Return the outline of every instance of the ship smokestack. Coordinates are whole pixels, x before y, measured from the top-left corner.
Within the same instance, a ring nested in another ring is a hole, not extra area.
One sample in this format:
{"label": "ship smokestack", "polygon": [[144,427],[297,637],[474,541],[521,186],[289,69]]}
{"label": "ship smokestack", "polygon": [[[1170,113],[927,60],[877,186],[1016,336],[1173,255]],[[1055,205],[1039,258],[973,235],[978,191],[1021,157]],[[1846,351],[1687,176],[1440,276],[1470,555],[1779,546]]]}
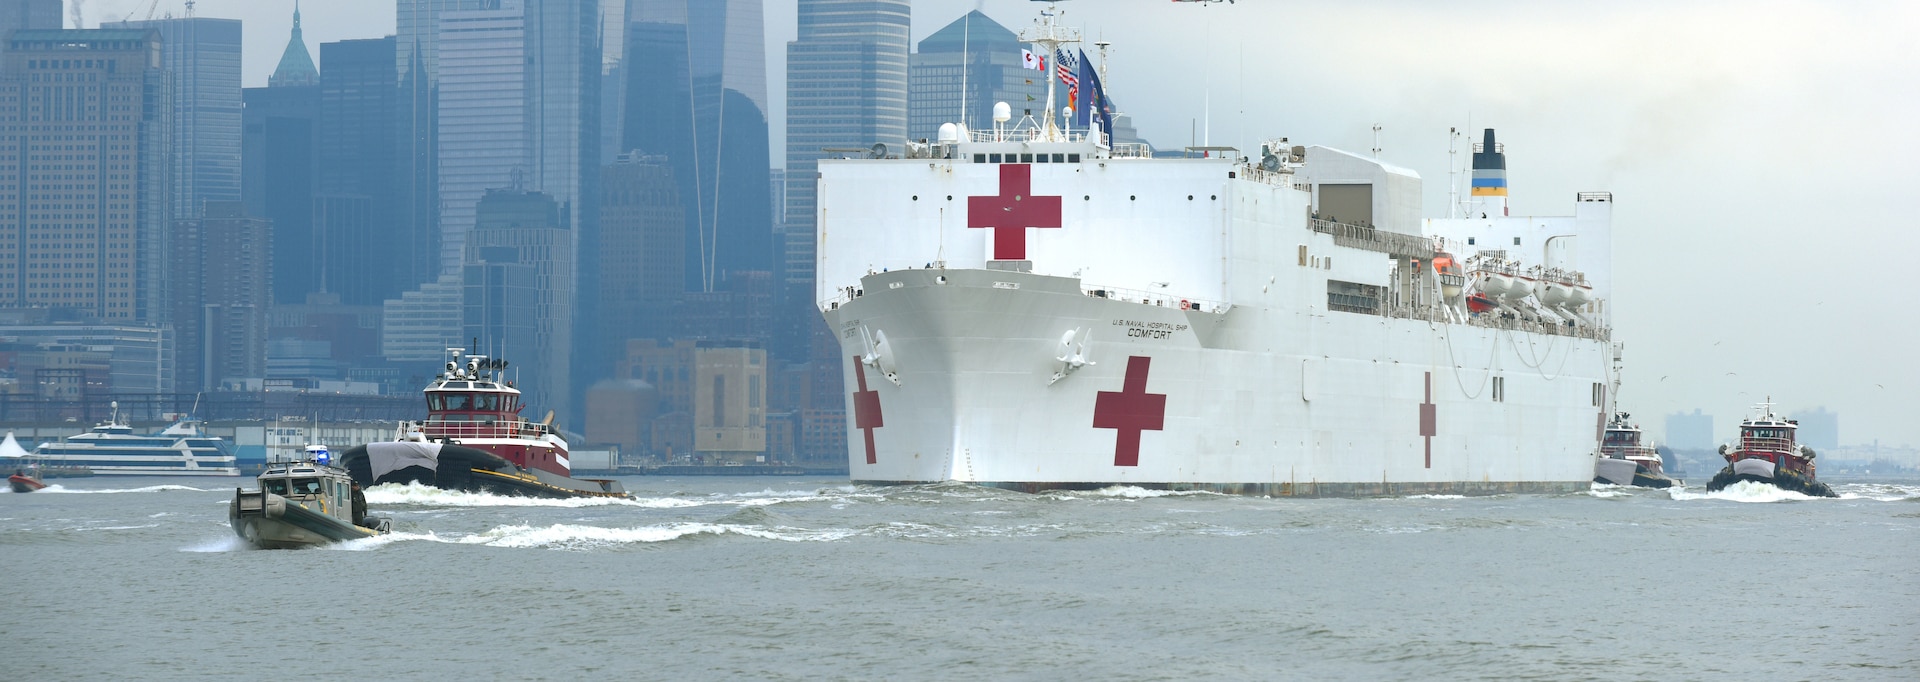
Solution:
{"label": "ship smokestack", "polygon": [[1503,146],[1496,143],[1494,129],[1484,129],[1484,142],[1475,145],[1472,164],[1471,195],[1480,206],[1479,212],[1489,217],[1507,215],[1508,188]]}

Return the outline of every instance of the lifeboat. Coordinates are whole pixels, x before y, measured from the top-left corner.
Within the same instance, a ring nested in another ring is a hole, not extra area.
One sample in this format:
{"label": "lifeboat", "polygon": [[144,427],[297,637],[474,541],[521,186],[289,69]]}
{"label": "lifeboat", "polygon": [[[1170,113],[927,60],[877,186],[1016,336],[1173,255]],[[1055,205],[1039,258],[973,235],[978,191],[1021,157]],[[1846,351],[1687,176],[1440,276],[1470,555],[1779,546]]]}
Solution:
{"label": "lifeboat", "polygon": [[1465,285],[1465,277],[1459,264],[1450,253],[1438,251],[1431,262],[1440,282],[1442,297],[1449,299],[1454,299],[1461,295]]}

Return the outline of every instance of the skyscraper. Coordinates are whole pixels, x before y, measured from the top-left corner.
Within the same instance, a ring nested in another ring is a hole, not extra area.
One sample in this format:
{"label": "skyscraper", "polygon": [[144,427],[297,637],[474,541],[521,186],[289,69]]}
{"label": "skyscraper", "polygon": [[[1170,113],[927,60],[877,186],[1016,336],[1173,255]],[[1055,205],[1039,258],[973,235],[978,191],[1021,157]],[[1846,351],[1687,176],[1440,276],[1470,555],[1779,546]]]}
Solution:
{"label": "skyscraper", "polygon": [[264,219],[249,216],[240,202],[209,202],[202,217],[174,220],[172,241],[173,319],[178,357],[175,363],[178,391],[216,390],[227,379],[264,378],[266,371],[267,314],[270,304],[270,224]]}
{"label": "skyscraper", "polygon": [[62,4],[61,0],[0,0],[0,51],[5,51],[7,35],[14,31],[25,29],[62,29],[62,20],[61,16]]}
{"label": "skyscraper", "polygon": [[441,18],[445,12],[497,8],[501,0],[396,0],[396,32],[395,55],[398,81],[414,76],[429,87],[438,81],[438,46]]}
{"label": "skyscraper", "polygon": [[173,80],[172,149],[172,218],[198,216],[206,201],[241,201],[241,24],[239,20],[190,17],[104,23],[101,28],[158,29],[162,35],[164,66]]}
{"label": "skyscraper", "polygon": [[595,310],[602,323],[594,357],[609,367],[627,339],[645,337],[664,338],[664,318],[683,291],[685,219],[673,167],[666,157],[629,153],[605,168],[601,186],[602,243],[597,255],[603,275]]}
{"label": "skyscraper", "polygon": [[[573,237],[563,206],[546,193],[516,189],[489,190],[477,206],[475,229],[469,235],[464,269],[468,311],[464,319],[472,337],[477,336],[483,348],[503,348],[512,360],[530,368],[519,384],[532,406],[549,408],[571,421],[581,419],[569,412],[574,289]],[[497,315],[477,315],[488,301],[516,302],[524,298],[512,292],[530,288],[534,297],[529,308],[523,302],[497,308]],[[530,347],[520,334],[502,332],[497,338],[488,328],[529,328],[533,330]]]}
{"label": "skyscraper", "polygon": [[727,273],[771,270],[773,258],[773,216],[754,197],[767,196],[768,150],[762,7],[760,0],[634,0],[628,19],[624,148],[667,157],[673,166],[686,220],[684,284],[689,291],[712,291]]}
{"label": "skyscraper", "polygon": [[[112,322],[157,322],[165,320],[168,205],[167,178],[172,105],[161,55],[161,32],[141,29],[47,30],[14,31],[0,60],[0,103],[0,162],[0,305],[73,309]],[[90,103],[120,103],[109,107]]]}
{"label": "skyscraper", "polygon": [[[1018,122],[1024,110],[1038,111],[1045,103],[1045,73],[1023,67],[1022,46],[1015,33],[975,9],[920,41],[917,52],[910,57],[909,78],[909,140],[936,139],[939,126],[946,122],[965,123],[969,128],[986,130],[992,128],[992,110],[996,102],[1008,102]],[[1064,99],[1064,89],[1057,94]]]}
{"label": "skyscraper", "polygon": [[406,195],[415,186],[399,175],[408,162],[402,136],[405,119],[400,100],[402,89],[394,82],[394,37],[323,43],[319,132],[319,191],[324,198],[364,202],[367,221],[362,234],[325,235],[325,263],[334,275],[328,279],[328,290],[339,294],[347,305],[369,305],[393,298],[435,277],[439,263],[419,251],[431,240],[418,232],[433,229],[412,216]]}
{"label": "skyscraper", "polygon": [[786,320],[782,342],[775,348],[794,360],[804,356],[812,328],[821,323],[812,301],[816,234],[816,191],[817,161],[826,147],[867,147],[878,142],[896,146],[907,140],[908,59],[910,10],[909,0],[799,0],[797,40],[788,44],[785,245]]}
{"label": "skyscraper", "polygon": [[318,72],[308,52],[296,18],[293,31],[267,88],[244,88],[241,137],[242,199],[250,214],[267,218],[272,224],[273,299],[276,304],[304,304],[307,295],[320,290],[321,272],[313,251],[316,235],[313,225],[314,200],[318,192],[320,86]]}
{"label": "skyscraper", "polygon": [[440,206],[440,272],[458,272],[466,252],[466,234],[473,228],[476,205],[488,189],[528,185],[535,166],[529,63],[526,22],[517,0],[503,0],[500,8],[444,12],[439,16],[437,109],[438,191]]}

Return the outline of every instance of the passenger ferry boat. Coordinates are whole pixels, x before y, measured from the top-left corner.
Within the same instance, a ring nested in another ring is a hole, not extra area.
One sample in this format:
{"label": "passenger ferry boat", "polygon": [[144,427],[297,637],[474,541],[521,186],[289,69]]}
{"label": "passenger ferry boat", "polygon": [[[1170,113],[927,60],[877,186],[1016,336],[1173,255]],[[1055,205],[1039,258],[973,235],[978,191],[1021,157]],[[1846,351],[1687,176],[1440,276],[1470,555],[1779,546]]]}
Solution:
{"label": "passenger ferry boat", "polygon": [[340,461],[361,484],[420,482],[447,489],[494,492],[500,494],[545,497],[628,497],[619,483],[613,480],[572,478],[567,443],[552,425],[552,413],[538,423],[522,419],[521,391],[499,374],[509,364],[504,360],[465,354],[465,349],[451,348],[445,369],[424,390],[428,411],[425,421],[403,422],[394,441],[370,443],[345,451]]}
{"label": "passenger ferry boat", "polygon": [[1729,463],[1709,482],[1708,491],[1719,491],[1738,481],[1752,481],[1771,484],[1781,489],[1819,497],[1837,497],[1830,487],[1816,479],[1815,453],[1812,448],[1796,444],[1797,421],[1776,416],[1772,410],[1773,404],[1770,400],[1756,407],[1755,416],[1741,421],[1739,441],[1721,445],[1718,452]]}
{"label": "passenger ferry boat", "polygon": [[[944,123],[936,140],[886,141],[862,158],[823,159],[818,166],[814,269],[816,305],[841,344],[851,478],[862,483],[968,482],[1018,490],[1131,486],[1284,496],[1552,493],[1589,489],[1613,397],[1611,194],[1591,191],[1572,196],[1572,215],[1509,215],[1504,149],[1490,128],[1472,151],[1471,192],[1447,218],[1421,218],[1421,176],[1376,157],[1270,137],[1255,154],[1224,147],[1193,148],[1181,159],[1112,140],[1097,71],[1079,70],[1076,121],[1058,124],[1050,69],[1047,107],[1010,129],[1010,108],[1000,102],[991,131]],[[1080,37],[1050,10],[1020,38],[1056,61]]]}
{"label": "passenger ferry boat", "polygon": [[329,451],[323,446],[309,446],[302,460],[272,464],[258,476],[258,488],[250,491],[236,488],[229,512],[230,524],[237,536],[254,546],[266,549],[290,549],[370,537],[388,532],[392,526],[389,518],[368,516],[364,497],[346,470],[332,466]]}
{"label": "passenger ferry boat", "polygon": [[1655,488],[1668,488],[1676,482],[1663,471],[1663,459],[1652,446],[1642,444],[1643,433],[1626,412],[1619,412],[1607,423],[1601,447],[1601,456],[1596,462],[1594,482]]}
{"label": "passenger ferry boat", "polygon": [[183,419],[154,434],[139,434],[129,425],[120,421],[116,403],[109,419],[86,432],[60,440],[40,443],[33,452],[33,458],[46,467],[86,469],[97,475],[192,476],[240,476],[235,453],[224,439],[203,433],[197,420]]}

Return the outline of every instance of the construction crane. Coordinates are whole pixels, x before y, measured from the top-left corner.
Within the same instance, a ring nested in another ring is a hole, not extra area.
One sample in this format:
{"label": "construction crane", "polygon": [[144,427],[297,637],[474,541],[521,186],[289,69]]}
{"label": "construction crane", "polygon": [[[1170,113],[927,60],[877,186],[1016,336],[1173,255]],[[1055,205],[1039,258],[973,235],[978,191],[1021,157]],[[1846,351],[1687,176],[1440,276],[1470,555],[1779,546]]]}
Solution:
{"label": "construction crane", "polygon": [[[145,16],[144,21],[151,21],[154,17],[159,0],[150,0],[148,8]],[[133,11],[129,12],[123,20],[129,22],[133,20],[133,15],[138,12],[137,8]]]}

